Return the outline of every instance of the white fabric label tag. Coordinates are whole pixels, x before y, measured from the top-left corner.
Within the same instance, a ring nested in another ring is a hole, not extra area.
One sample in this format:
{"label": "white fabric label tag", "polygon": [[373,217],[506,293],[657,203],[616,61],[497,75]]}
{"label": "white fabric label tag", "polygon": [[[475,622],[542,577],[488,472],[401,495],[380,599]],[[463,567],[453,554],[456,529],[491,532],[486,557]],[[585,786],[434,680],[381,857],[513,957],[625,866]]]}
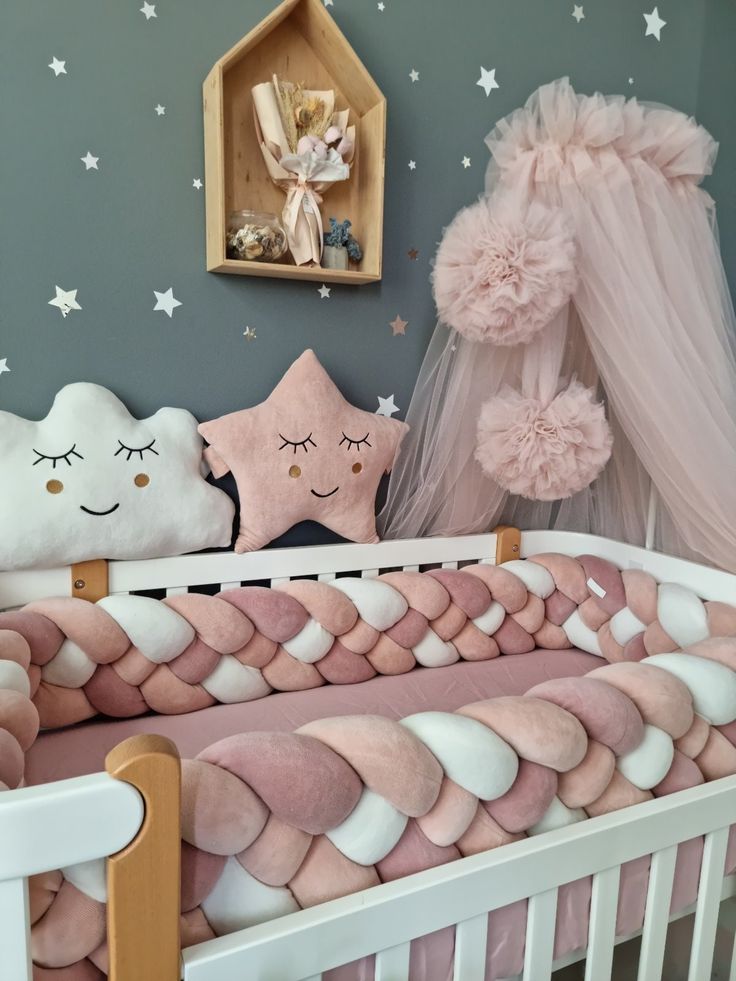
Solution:
{"label": "white fabric label tag", "polygon": [[593,578],[589,578],[586,584],[598,597],[603,598],[606,596],[606,592]]}

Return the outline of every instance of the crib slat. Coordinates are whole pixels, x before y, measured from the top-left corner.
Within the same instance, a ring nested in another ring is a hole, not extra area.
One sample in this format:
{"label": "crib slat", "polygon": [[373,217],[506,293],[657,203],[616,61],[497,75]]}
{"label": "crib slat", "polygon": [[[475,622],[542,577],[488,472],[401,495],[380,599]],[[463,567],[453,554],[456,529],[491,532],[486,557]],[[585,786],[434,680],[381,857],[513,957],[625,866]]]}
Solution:
{"label": "crib slat", "polygon": [[379,574],[379,568],[373,569],[366,569],[362,570],[361,575],[362,578],[376,578]]}
{"label": "crib slat", "polygon": [[728,839],[728,827],[707,833],[705,839],[693,933],[688,981],[700,981],[711,976],[714,947]]}
{"label": "crib slat", "polygon": [[13,981],[32,981],[33,974],[30,947],[29,903],[27,879],[21,878],[0,882],[0,949],[2,953],[2,976]]}
{"label": "crib slat", "polygon": [[166,596],[180,595],[188,593],[188,586],[175,586],[166,588]]}
{"label": "crib slat", "polygon": [[620,866],[615,866],[597,873],[593,877],[585,973],[585,981],[600,981],[611,976],[616,927],[617,911],[620,877]]}
{"label": "crib slat", "polygon": [[237,588],[240,588],[241,585],[239,581],[235,581],[233,582],[228,582],[220,583],[220,591],[224,591]]}
{"label": "crib slat", "polygon": [[409,975],[410,951],[410,943],[408,942],[376,953],[375,960],[375,966],[374,981],[408,981]]}
{"label": "crib slat", "polygon": [[484,981],[486,970],[486,954],[487,942],[488,914],[484,913],[458,923],[455,929],[455,944],[453,981]]}
{"label": "crib slat", "polygon": [[554,888],[530,897],[528,905],[523,981],[550,981],[552,966],[558,889]]}
{"label": "crib slat", "polygon": [[419,570],[419,566],[417,565],[407,565],[402,567],[404,572],[418,572]]}
{"label": "crib slat", "polygon": [[271,579],[270,582],[271,587],[274,587],[283,583],[290,581],[289,577],[277,577]]}
{"label": "crib slat", "polygon": [[457,570],[458,565],[458,561],[451,561],[442,563],[442,568],[445,569]]}
{"label": "crib slat", "polygon": [[660,981],[662,974],[664,953],[671,897],[677,854],[677,845],[652,853],[645,915],[642,936],[637,981]]}
{"label": "crib slat", "polygon": [[323,573],[318,576],[318,581],[323,582],[329,582],[333,581],[336,577],[335,573]]}

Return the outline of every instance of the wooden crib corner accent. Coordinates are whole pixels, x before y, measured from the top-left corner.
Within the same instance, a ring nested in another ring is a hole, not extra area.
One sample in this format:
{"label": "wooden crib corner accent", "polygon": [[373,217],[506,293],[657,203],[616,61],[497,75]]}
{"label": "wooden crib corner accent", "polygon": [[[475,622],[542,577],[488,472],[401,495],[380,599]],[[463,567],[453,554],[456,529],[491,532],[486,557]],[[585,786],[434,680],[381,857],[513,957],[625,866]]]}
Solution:
{"label": "wooden crib corner accent", "polygon": [[496,536],[496,552],[495,561],[497,565],[510,560],[521,558],[521,532],[518,528],[500,525],[492,530]]}
{"label": "wooden crib corner accent", "polygon": [[71,593],[73,597],[84,599],[94,603],[109,594],[108,561],[103,559],[98,559],[74,564],[70,567],[71,575]]}
{"label": "wooden crib corner accent", "polygon": [[178,751],[169,739],[156,735],[139,735],[126,740],[114,748],[107,756],[105,764],[108,774],[135,786],[144,798],[145,816],[138,834],[124,849],[109,858],[107,863],[108,889],[107,921],[110,981],[178,981],[180,974],[180,839],[181,769]]}

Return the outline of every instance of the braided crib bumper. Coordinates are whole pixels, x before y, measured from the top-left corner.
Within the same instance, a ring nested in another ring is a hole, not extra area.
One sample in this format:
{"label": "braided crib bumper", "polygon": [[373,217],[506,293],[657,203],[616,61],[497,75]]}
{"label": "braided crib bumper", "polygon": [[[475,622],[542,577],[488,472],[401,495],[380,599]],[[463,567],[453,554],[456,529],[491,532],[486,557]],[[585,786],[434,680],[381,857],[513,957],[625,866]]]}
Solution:
{"label": "braided crib bumper", "polygon": [[643,570],[618,571],[610,562],[591,556],[571,557],[549,554],[496,566],[472,565],[460,570],[437,569],[426,572],[389,572],[375,579],[339,578],[329,582],[296,579],[271,588],[248,586],[210,595],[188,593],[159,600],[133,595],[109,596],[94,604],[75,598],[40,599],[19,611],[0,614],[0,758],[0,780],[13,787],[22,777],[22,754],[35,737],[37,727],[55,728],[95,716],[129,717],[152,711],[163,714],[185,713],[220,703],[244,702],[270,693],[365,681],[378,674],[403,674],[418,665],[429,667],[544,649],[578,648],[611,661],[637,661],[648,655],[678,650],[714,636],[736,635],[736,608],[717,602],[702,602],[692,591],[674,584],[659,584]]}
{"label": "braided crib bumper", "polygon": [[[182,839],[182,941],[184,946],[512,841],[736,772],[736,609],[718,602],[702,602],[690,589],[657,582],[642,570],[620,571],[603,559],[548,554],[506,564],[323,582],[291,581],[273,589],[246,586],[212,596],[185,594],[159,601],[137,596],[112,596],[93,605],[77,599],[45,600],[0,616],[0,778],[11,789],[22,782],[24,754],[39,730],[95,715],[132,716],[148,710],[174,712],[260,697],[270,692],[365,680],[377,673],[404,673],[418,664],[428,666],[573,645],[602,657],[601,667],[584,676],[543,682],[522,696],[505,696],[467,705],[454,712],[422,712],[397,722],[378,716],[349,716],[312,721],[293,733],[246,733],[224,739],[183,763]],[[104,859],[31,879],[32,947],[38,978],[91,979],[106,971]]]}
{"label": "braided crib bumper", "polygon": [[[346,716],[313,721],[292,733],[252,732],[225,738],[183,763],[182,838],[182,943],[186,946],[434,866],[736,772],[736,638],[696,644],[698,653],[657,654],[636,663],[605,664],[585,676],[545,681],[522,696],[504,696],[466,705],[455,712],[423,712],[395,722],[380,716]],[[35,878],[31,888],[33,958],[46,968],[106,969],[104,859]]]}

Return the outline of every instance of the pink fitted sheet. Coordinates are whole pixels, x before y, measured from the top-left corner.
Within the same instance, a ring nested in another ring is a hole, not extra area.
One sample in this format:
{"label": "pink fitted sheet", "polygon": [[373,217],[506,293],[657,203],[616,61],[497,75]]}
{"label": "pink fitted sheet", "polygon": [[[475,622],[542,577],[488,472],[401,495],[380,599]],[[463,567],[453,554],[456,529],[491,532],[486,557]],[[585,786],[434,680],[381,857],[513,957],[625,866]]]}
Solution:
{"label": "pink fitted sheet", "polygon": [[194,713],[172,716],[153,715],[121,720],[93,720],[59,730],[42,732],[26,756],[26,783],[34,785],[103,770],[105,755],[118,743],[135,734],[154,733],[170,737],[183,758],[190,758],[218,740],[237,733],[256,730],[289,731],[316,719],[349,714],[377,714],[396,719],[425,710],[452,711],[467,703],[501,695],[517,695],[550,678],[582,675],[601,665],[601,658],[576,650],[556,651],[539,650],[527,654],[502,656],[489,661],[460,661],[442,668],[418,668],[404,675],[380,676],[359,684],[331,685],[304,691],[276,693],[256,701],[229,705],[219,704]]}

